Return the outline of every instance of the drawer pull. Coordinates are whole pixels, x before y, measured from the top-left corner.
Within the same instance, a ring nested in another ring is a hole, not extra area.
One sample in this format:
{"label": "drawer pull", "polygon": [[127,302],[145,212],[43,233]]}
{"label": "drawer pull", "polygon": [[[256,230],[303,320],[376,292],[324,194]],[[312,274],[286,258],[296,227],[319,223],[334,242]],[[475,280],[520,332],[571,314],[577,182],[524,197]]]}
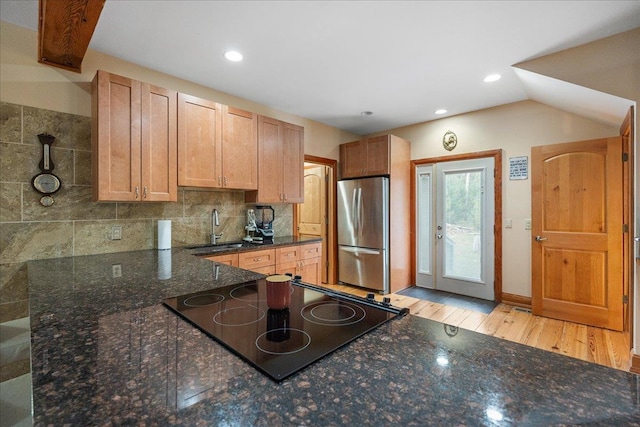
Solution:
{"label": "drawer pull", "polygon": [[254,262],[258,262],[261,261],[261,258],[254,258],[253,260]]}

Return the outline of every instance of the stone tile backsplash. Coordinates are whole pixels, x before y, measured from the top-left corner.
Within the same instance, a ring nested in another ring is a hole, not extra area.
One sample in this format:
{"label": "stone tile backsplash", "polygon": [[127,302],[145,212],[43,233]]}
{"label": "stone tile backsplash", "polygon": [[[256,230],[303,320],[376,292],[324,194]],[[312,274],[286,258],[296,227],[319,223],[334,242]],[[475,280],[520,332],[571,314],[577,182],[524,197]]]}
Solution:
{"label": "stone tile backsplash", "polygon": [[[0,322],[28,316],[28,290],[25,261],[35,259],[98,254],[155,248],[157,239],[157,219],[172,219],[172,246],[207,243],[211,232],[211,213],[214,208],[218,210],[221,223],[215,232],[223,234],[223,241],[239,240],[244,236],[246,210],[254,205],[244,203],[244,193],[240,191],[210,191],[179,187],[177,202],[148,203],[132,203],[92,202],[91,171],[91,118],[7,103],[0,103],[0,273]],[[38,167],[43,152],[37,135],[41,133],[48,133],[56,138],[52,147],[51,160],[55,167],[53,171],[62,181],[62,188],[53,196],[55,203],[50,207],[44,207],[39,203],[40,195],[31,188],[31,179],[40,171]],[[291,235],[293,230],[293,205],[273,205],[275,212],[274,229],[276,236]],[[114,225],[122,226],[123,240],[111,240],[111,230]]]}

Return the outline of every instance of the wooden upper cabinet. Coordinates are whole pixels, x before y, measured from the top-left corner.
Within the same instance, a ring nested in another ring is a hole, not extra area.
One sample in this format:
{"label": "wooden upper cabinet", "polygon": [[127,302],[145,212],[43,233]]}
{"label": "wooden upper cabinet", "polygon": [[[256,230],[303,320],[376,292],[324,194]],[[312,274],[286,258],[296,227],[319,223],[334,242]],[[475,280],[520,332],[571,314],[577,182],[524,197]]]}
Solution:
{"label": "wooden upper cabinet", "polygon": [[176,158],[176,122],[177,118],[176,105],[177,92],[157,87],[103,71],[98,71],[92,85],[92,169],[93,197],[95,201],[177,201]]}
{"label": "wooden upper cabinet", "polygon": [[303,127],[283,122],[283,139],[282,182],[283,202],[288,203],[302,203],[304,200],[304,129]]}
{"label": "wooden upper cabinet", "polygon": [[304,199],[304,190],[303,186],[304,174],[304,128],[299,126],[263,116],[258,116],[258,191],[245,192],[245,201],[249,203],[302,203]]}
{"label": "wooden upper cabinet", "polygon": [[390,135],[384,135],[342,144],[340,146],[340,162],[341,178],[363,177],[367,176],[388,175],[390,172]]}
{"label": "wooden upper cabinet", "polygon": [[258,189],[257,160],[257,114],[224,105],[222,111],[222,154],[223,188],[254,190]]}
{"label": "wooden upper cabinet", "polygon": [[222,188],[222,135],[222,106],[212,101],[180,93],[178,97],[178,185],[183,186]]}
{"label": "wooden upper cabinet", "polygon": [[250,190],[257,190],[257,114],[219,104],[212,101],[184,94],[178,94],[178,185],[185,186]]}

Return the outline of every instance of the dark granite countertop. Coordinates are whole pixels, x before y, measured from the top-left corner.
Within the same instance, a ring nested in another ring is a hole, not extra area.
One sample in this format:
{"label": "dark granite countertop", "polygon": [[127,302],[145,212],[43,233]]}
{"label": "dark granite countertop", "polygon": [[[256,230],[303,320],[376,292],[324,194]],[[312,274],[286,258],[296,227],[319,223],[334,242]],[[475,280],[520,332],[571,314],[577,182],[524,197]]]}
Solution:
{"label": "dark granite countertop", "polygon": [[[319,237],[307,236],[308,237],[288,236],[282,237],[275,237],[271,243],[260,244],[242,241],[230,242],[220,242],[216,245],[202,245],[199,247],[190,246],[193,254],[199,256],[212,256],[233,253],[253,251],[281,247],[311,243],[320,242],[323,240]],[[224,247],[234,243],[241,244],[243,245],[240,247],[236,247],[226,248]]]}
{"label": "dark granite countertop", "polygon": [[640,425],[640,381],[636,375],[449,326],[410,315],[388,323],[280,383],[275,383],[160,304],[167,297],[252,280],[264,276],[195,257],[187,249],[175,248],[170,251],[145,251],[33,261],[28,263],[31,312],[34,425],[173,425],[296,426],[360,425],[503,425],[536,426],[584,424],[595,425]]}

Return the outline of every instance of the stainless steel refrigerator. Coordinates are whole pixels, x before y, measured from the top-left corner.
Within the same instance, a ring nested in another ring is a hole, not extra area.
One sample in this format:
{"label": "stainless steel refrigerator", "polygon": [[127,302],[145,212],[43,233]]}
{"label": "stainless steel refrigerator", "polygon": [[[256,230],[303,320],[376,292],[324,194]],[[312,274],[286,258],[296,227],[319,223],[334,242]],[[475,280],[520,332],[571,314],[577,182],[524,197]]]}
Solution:
{"label": "stainless steel refrigerator", "polygon": [[380,291],[385,294],[389,292],[389,178],[383,177],[374,177],[338,181],[338,282],[349,284]]}

